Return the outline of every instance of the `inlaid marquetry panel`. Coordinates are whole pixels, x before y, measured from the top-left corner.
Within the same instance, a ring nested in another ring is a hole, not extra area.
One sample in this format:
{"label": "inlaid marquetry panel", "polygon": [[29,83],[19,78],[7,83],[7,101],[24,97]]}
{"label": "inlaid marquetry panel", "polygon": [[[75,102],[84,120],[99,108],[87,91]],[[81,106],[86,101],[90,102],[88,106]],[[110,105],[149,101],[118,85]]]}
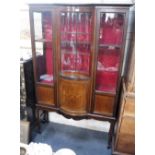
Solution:
{"label": "inlaid marquetry panel", "polygon": [[72,115],[81,115],[86,114],[87,110],[87,106],[89,102],[88,97],[89,93],[88,91],[89,85],[89,81],[84,81],[70,80],[62,79],[60,80],[59,93],[59,102],[61,110]]}

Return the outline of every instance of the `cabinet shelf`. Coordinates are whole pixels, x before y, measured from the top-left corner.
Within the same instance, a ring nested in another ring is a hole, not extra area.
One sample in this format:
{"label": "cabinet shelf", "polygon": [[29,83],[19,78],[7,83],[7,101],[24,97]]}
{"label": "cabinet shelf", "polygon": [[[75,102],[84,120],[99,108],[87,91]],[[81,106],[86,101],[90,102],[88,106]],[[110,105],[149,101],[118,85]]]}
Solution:
{"label": "cabinet shelf", "polygon": [[35,39],[36,42],[41,42],[52,43],[52,40],[42,39],[44,38],[40,39]]}
{"label": "cabinet shelf", "polygon": [[123,46],[121,45],[109,44],[99,44],[99,47],[107,48],[112,49],[121,48]]}
{"label": "cabinet shelf", "polygon": [[103,91],[105,90],[95,90],[95,94],[105,95],[109,95],[112,96],[116,95],[116,91],[110,92],[105,91],[107,90]]}
{"label": "cabinet shelf", "polygon": [[102,69],[97,69],[97,71],[102,72],[117,73],[118,73],[119,70],[117,69],[118,70],[114,70]]}
{"label": "cabinet shelf", "polygon": [[54,87],[54,83],[52,82],[53,83],[48,83],[41,81],[40,82],[36,82],[37,85],[49,87]]}
{"label": "cabinet shelf", "polygon": [[75,72],[70,71],[66,70],[68,71],[64,71],[60,73],[60,76],[68,79],[79,80],[88,80],[91,78],[89,76],[85,75],[84,76],[84,72],[82,75],[82,72],[78,71],[80,72],[77,72],[73,71]]}
{"label": "cabinet shelf", "polygon": [[82,52],[74,51],[62,51],[60,52],[66,54],[64,53],[68,54],[76,54],[83,55],[90,56],[90,53],[86,52]]}
{"label": "cabinet shelf", "polygon": [[84,32],[61,32],[61,34],[78,34],[76,35],[80,34],[83,34],[90,35],[90,33]]}
{"label": "cabinet shelf", "polygon": [[82,41],[76,41],[70,40],[72,41],[67,40],[63,40],[63,41],[60,42],[64,44],[66,43],[69,44],[71,43],[74,44],[90,44],[90,42]]}

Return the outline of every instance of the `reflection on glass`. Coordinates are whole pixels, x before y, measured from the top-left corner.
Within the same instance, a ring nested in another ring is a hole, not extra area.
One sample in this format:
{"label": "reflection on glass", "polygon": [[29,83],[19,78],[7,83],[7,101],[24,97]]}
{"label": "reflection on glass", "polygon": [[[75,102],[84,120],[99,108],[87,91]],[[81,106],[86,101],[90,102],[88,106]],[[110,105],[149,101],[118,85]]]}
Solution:
{"label": "reflection on glass", "polygon": [[114,92],[116,91],[116,87],[118,75],[120,62],[120,48],[111,48],[101,47],[99,48],[97,64],[96,86],[96,90],[103,91]]}
{"label": "reflection on glass", "polygon": [[34,12],[33,16],[34,18],[34,25],[35,35],[35,39],[39,39],[42,38],[42,14],[37,12]]}
{"label": "reflection on glass", "polygon": [[37,55],[43,55],[43,43],[41,42],[35,42],[36,54]]}
{"label": "reflection on glass", "polygon": [[91,25],[92,17],[90,13],[83,13],[75,12],[77,13],[67,12],[62,12],[61,15],[61,71],[64,72],[74,72],[84,74],[88,76],[90,71],[90,51],[91,51],[90,47],[92,31],[91,30]]}
{"label": "reflection on glass", "polygon": [[36,59],[36,68],[37,82],[46,83],[44,84],[49,84],[53,83],[53,58],[52,41],[52,25],[51,12],[42,12],[38,13],[34,13],[34,21],[35,37],[35,41]]}
{"label": "reflection on glass", "polygon": [[101,13],[100,18],[100,33],[99,40],[100,38],[100,43],[105,44],[121,44],[122,42],[123,32],[124,18],[123,14],[113,13]]}
{"label": "reflection on glass", "polygon": [[92,17],[91,19],[91,14],[87,13],[80,13],[78,14],[77,27],[77,32],[86,33],[92,32],[91,31],[91,23]]}
{"label": "reflection on glass", "polygon": [[34,24],[35,36],[35,40],[45,41],[49,41],[52,40],[52,28],[51,17],[51,13],[49,12],[44,12],[40,13],[38,12],[34,12],[33,17],[34,15]]}

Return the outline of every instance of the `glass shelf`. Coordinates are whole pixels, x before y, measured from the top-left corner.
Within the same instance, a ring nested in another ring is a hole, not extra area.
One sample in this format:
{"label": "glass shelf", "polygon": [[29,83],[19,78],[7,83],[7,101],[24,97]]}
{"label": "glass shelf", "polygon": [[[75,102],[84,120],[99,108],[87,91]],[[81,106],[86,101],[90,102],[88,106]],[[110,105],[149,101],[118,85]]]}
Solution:
{"label": "glass shelf", "polygon": [[97,71],[108,72],[118,72],[119,71],[118,68],[114,67],[106,67],[108,68],[100,69],[97,68]]}
{"label": "glass shelf", "polygon": [[71,54],[84,55],[90,56],[90,53],[86,52],[71,51],[61,50],[61,52],[65,54],[66,53],[67,54]]}
{"label": "glass shelf", "polygon": [[68,32],[64,31],[64,33],[62,30],[61,34],[78,34],[76,35],[81,34],[85,34],[90,35],[90,33],[86,32]]}
{"label": "glass shelf", "polygon": [[36,42],[42,42],[51,43],[52,41],[53,40],[41,39],[35,39]]}
{"label": "glass shelf", "polygon": [[64,43],[69,44],[92,44],[90,42],[86,41],[78,41],[74,40],[76,41],[72,40],[65,40],[61,41],[62,44],[66,44]]}
{"label": "glass shelf", "polygon": [[74,32],[76,33],[61,33],[61,40],[64,41],[79,42],[85,42],[83,43],[87,42],[85,43],[90,42],[91,38],[92,37],[90,33],[78,33]]}
{"label": "glass shelf", "polygon": [[114,49],[121,48],[123,46],[121,45],[109,44],[99,44],[99,47],[104,47],[108,49]]}
{"label": "glass shelf", "polygon": [[61,76],[68,79],[79,80],[87,80],[91,78],[84,72],[80,72],[70,71],[66,70],[68,71],[64,71],[60,73]]}

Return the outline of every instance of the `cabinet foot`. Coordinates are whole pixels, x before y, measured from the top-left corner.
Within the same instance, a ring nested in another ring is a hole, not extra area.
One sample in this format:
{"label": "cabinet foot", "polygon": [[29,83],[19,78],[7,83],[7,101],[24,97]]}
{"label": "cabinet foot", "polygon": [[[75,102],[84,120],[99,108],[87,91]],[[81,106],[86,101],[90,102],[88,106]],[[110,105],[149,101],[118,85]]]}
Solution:
{"label": "cabinet foot", "polygon": [[37,114],[36,119],[37,131],[39,133],[41,133],[40,118],[39,109],[36,109],[36,116]]}
{"label": "cabinet foot", "polygon": [[110,149],[112,146],[111,147],[112,143],[112,139],[114,130],[115,122],[111,122],[110,124],[110,128],[108,138],[108,144],[107,148]]}

